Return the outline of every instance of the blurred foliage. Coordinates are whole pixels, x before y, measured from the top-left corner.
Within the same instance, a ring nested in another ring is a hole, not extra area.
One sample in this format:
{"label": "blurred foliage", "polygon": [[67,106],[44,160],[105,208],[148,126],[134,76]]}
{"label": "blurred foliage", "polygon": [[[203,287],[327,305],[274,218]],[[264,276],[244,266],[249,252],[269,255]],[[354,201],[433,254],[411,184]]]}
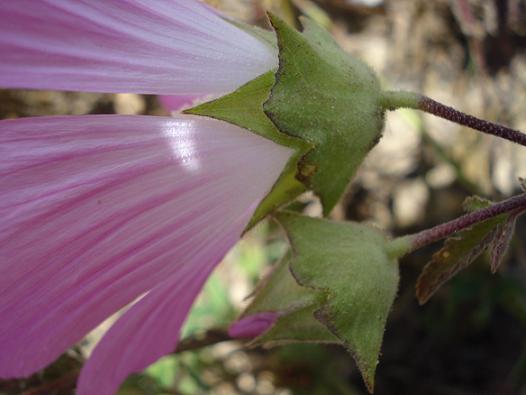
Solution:
{"label": "blurred foliage", "polygon": [[[307,13],[328,28],[342,47],[367,61],[382,77],[384,87],[419,91],[470,113],[526,131],[526,1],[522,0],[264,0],[207,0],[236,17],[265,26],[264,5],[294,23],[300,13]],[[526,224],[523,218],[517,222],[517,234],[498,274],[490,275],[487,256],[480,257],[471,267],[445,285],[423,308],[418,306],[413,290],[420,269],[441,246],[426,248],[401,261],[401,286],[387,326],[376,382],[376,394],[487,395],[526,395]],[[463,198],[474,193],[496,200],[521,190],[516,177],[526,175],[526,156],[523,149],[408,110],[389,114],[384,135],[351,186],[344,201],[332,212],[335,218],[371,222],[397,235],[416,231],[460,215]],[[141,374],[128,379],[121,394],[366,394],[357,369],[347,353],[333,346],[290,346],[273,349],[246,349],[238,342],[225,342],[196,351],[167,356]],[[211,327],[224,327],[238,314],[257,279],[285,250],[277,226],[269,224],[255,228],[221,265],[207,285],[186,324],[185,337]],[[163,114],[154,96],[112,95],[0,90],[0,118],[50,114],[108,113]],[[0,394],[70,394],[83,357],[75,348],[50,367],[26,380],[0,381]],[[319,204],[307,197],[300,204],[310,213],[320,213]]]}

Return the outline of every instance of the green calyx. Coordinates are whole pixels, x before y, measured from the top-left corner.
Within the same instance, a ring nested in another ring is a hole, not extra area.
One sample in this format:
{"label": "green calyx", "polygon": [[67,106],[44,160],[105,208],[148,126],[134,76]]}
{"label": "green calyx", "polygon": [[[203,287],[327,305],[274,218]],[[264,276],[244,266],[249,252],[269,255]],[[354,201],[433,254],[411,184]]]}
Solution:
{"label": "green calyx", "polygon": [[357,169],[371,149],[379,140],[384,122],[384,111],[380,103],[380,87],[377,78],[367,65],[343,52],[328,32],[307,18],[301,19],[304,26],[303,33],[298,32],[277,17],[270,15],[270,20],[277,34],[279,51],[279,66],[276,76],[276,82],[271,91],[270,97],[264,104],[264,111],[281,132],[298,137],[312,144],[315,148],[302,158],[297,177],[320,197],[325,215],[329,213],[340,198]]}
{"label": "green calyx", "polygon": [[369,151],[379,140],[383,126],[385,108],[383,104],[378,80],[367,65],[343,52],[328,32],[309,19],[301,19],[305,30],[300,33],[275,16],[268,15],[276,34],[279,50],[279,67],[277,71],[264,74],[228,95],[185,111],[186,113],[211,117],[237,125],[277,143],[292,148],[295,152],[272,189],[259,205],[248,227],[249,228],[270,213],[290,202],[306,190],[315,191],[322,203],[325,216],[330,212],[344,192],[351,179]]}
{"label": "green calyx", "polygon": [[350,222],[337,222],[306,217],[289,212],[281,212],[275,217],[285,230],[290,243],[291,251],[275,269],[268,278],[261,282],[247,310],[243,313],[244,317],[263,312],[276,312],[279,318],[273,326],[252,342],[257,345],[273,345],[294,342],[333,343],[339,344],[352,354],[371,393],[374,386],[374,377],[386,322],[398,289],[399,277],[397,260],[391,257],[388,250],[389,241],[379,230],[362,224]]}
{"label": "green calyx", "polygon": [[251,81],[234,92],[215,100],[197,106],[184,112],[190,114],[207,116],[234,124],[279,144],[293,149],[294,153],[271,190],[258,206],[247,228],[248,229],[281,206],[293,200],[307,189],[296,177],[299,170],[299,164],[303,156],[312,149],[311,145],[302,139],[287,135],[278,130],[263,111],[263,102],[269,97],[270,91],[274,83],[274,73],[269,72]]}
{"label": "green calyx", "polygon": [[294,343],[339,343],[338,339],[328,331],[326,327],[315,318],[314,313],[326,300],[326,292],[305,287],[299,285],[291,274],[290,267],[292,256],[290,252],[273,268],[271,273],[260,282],[254,293],[250,304],[240,318],[246,317],[260,313],[271,312],[278,313],[279,317],[276,323],[270,328],[252,341],[249,345],[256,346],[273,346]]}

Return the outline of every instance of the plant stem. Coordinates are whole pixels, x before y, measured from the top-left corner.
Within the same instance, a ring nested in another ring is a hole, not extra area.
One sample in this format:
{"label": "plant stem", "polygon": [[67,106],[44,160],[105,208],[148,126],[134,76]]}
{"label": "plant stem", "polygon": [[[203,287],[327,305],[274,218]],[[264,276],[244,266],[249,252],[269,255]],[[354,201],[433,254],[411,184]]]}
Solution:
{"label": "plant stem", "polygon": [[501,125],[477,118],[459,111],[453,108],[440,103],[426,96],[422,96],[420,103],[420,110],[437,116],[467,127],[514,142],[521,145],[526,146],[526,134],[514,129]]}
{"label": "plant stem", "polygon": [[201,334],[194,335],[180,340],[177,346],[175,351],[173,353],[178,353],[195,350],[222,342],[227,341],[234,340],[229,335],[227,330],[223,329],[216,329],[212,328]]}
{"label": "plant stem", "polygon": [[44,395],[54,393],[72,393],[76,383],[80,370],[75,369],[52,381],[46,382],[39,386],[38,387],[29,389],[21,393],[21,395]]}
{"label": "plant stem", "polygon": [[499,137],[521,145],[526,146],[526,134],[514,129],[478,118],[464,113],[444,104],[438,102],[426,96],[412,92],[394,91],[383,92],[381,99],[381,105],[387,110],[394,110],[400,108],[410,108],[420,110],[434,115],[450,121],[473,129],[481,132]]}
{"label": "plant stem", "polygon": [[[405,255],[423,247],[445,238],[453,234],[470,227],[475,224],[479,223],[502,214],[526,210],[526,193],[524,193],[494,204],[488,207],[469,213],[450,221],[422,231],[415,234],[400,237],[393,239],[390,243],[393,247],[388,250],[398,252],[398,257]],[[406,249],[400,249],[400,246],[406,246]]]}

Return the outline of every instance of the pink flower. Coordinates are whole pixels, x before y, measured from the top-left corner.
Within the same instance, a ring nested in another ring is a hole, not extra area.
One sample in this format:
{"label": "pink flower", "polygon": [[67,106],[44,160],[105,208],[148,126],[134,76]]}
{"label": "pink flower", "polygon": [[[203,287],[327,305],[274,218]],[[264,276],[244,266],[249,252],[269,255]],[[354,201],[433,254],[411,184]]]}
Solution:
{"label": "pink flower", "polygon": [[[83,369],[78,385],[78,394],[112,394],[129,373],[139,371],[175,347],[182,324],[193,301],[211,271],[240,236],[255,208],[272,186],[289,157],[291,151],[225,122],[186,116],[166,117],[93,115],[17,119],[0,121],[0,378],[24,377],[46,366],[111,314],[139,298],[104,336]],[[188,0],[19,0],[0,2],[0,87],[186,95],[223,95],[276,65],[275,50],[239,29],[200,2]]]}
{"label": "pink flower", "polygon": [[230,337],[240,339],[258,337],[268,330],[275,324],[279,317],[279,314],[275,312],[262,312],[260,313],[254,314],[243,318],[231,324],[228,331]]}

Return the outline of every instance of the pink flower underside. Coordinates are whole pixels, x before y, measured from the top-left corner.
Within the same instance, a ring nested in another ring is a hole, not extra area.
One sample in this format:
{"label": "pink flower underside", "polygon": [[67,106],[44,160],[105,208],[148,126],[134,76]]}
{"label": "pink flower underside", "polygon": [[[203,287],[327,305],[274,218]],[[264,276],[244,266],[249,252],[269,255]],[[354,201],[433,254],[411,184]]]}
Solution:
{"label": "pink flower underside", "polygon": [[222,95],[278,65],[276,51],[223,19],[218,13],[196,0],[106,0],[102,1],[82,0],[17,0],[0,2],[0,87],[105,92],[129,92],[155,94],[196,95]]}
{"label": "pink flower underside", "polygon": [[31,118],[0,122],[0,357],[0,378],[26,376],[44,367],[111,314],[147,292],[110,330],[97,347],[81,374],[79,394],[112,394],[129,373],[141,370],[175,347],[180,327],[195,297],[210,272],[239,237],[257,204],[274,183],[291,151],[236,127],[216,120],[184,116],[166,117],[95,116]]}
{"label": "pink flower underside", "polygon": [[243,318],[231,324],[228,331],[229,335],[233,338],[237,338],[241,339],[246,338],[254,338],[260,336],[274,325],[279,317],[278,313],[272,312],[263,312],[255,314]]}

